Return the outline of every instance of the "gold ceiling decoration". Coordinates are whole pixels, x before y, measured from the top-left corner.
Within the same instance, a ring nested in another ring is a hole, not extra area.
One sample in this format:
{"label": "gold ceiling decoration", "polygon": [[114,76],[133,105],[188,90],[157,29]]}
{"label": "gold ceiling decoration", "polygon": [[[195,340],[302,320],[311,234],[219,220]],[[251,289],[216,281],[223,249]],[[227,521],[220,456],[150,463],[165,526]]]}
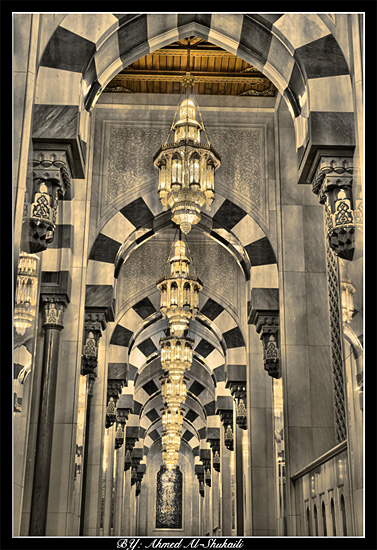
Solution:
{"label": "gold ceiling decoration", "polygon": [[[263,97],[276,95],[276,88],[268,78],[256,68],[235,55],[217,46],[194,36],[177,41],[165,47],[158,49],[126,67],[108,83],[104,92],[180,94],[182,79],[188,71],[194,79],[193,92],[197,95],[227,95],[240,96],[251,95]],[[188,66],[187,51],[190,47],[190,67]]]}

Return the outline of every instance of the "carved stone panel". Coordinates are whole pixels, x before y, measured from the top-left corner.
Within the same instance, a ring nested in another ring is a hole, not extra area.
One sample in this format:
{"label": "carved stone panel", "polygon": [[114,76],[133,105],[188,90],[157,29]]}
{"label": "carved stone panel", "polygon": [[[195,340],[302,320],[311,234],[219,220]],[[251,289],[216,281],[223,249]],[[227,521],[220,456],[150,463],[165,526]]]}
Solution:
{"label": "carved stone panel", "polygon": [[156,194],[158,174],[152,163],[153,156],[161,143],[165,141],[167,134],[166,128],[130,126],[124,124],[120,125],[113,123],[105,125],[105,148],[103,174],[103,199],[102,209],[119,197],[135,189],[144,183],[152,179],[156,179]]}

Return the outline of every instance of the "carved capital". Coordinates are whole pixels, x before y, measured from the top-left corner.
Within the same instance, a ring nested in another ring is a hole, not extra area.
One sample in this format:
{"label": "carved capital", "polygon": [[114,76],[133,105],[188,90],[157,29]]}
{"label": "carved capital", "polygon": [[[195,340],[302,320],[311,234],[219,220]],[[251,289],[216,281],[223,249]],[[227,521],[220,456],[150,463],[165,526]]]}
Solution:
{"label": "carved capital", "polygon": [[217,415],[218,413],[223,424],[225,432],[224,437],[224,444],[229,450],[233,451],[234,447],[233,436],[233,409],[217,409]]}
{"label": "carved capital", "polygon": [[263,346],[263,360],[265,369],[272,378],[281,378],[280,363],[279,336],[279,314],[278,293],[278,289],[265,289],[255,288],[252,291],[249,309],[249,323],[254,324],[262,342]]}
{"label": "carved capital", "polygon": [[319,157],[316,169],[311,183],[313,192],[318,195],[320,203],[325,205],[326,213],[326,226],[329,245],[337,256],[350,261],[353,257],[354,249],[355,218],[356,216],[354,210],[357,209],[358,219],[360,218],[360,205],[362,208],[362,202],[354,203],[352,189],[354,172],[353,161],[352,157],[340,156],[326,156],[324,155]]}
{"label": "carved capital", "polygon": [[69,168],[65,151],[48,151],[39,148],[33,152],[33,182],[31,186],[25,194],[23,229],[22,239],[23,241],[23,247],[26,251],[34,253],[44,251],[53,240],[56,224],[56,220],[59,197],[64,196],[66,190],[71,184],[71,174]]}
{"label": "carved capital", "polygon": [[66,307],[68,302],[67,297],[60,295],[47,294],[49,295],[42,295],[41,299],[43,306],[43,327],[45,330],[50,329],[62,330],[64,327],[63,323],[64,313]]}

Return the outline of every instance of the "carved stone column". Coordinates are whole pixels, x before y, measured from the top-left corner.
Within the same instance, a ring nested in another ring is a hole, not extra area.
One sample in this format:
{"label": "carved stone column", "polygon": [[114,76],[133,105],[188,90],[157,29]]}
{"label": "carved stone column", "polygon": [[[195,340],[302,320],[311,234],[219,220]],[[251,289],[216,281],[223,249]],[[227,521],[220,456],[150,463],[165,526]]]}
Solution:
{"label": "carved stone column", "polygon": [[114,503],[114,518],[113,523],[114,527],[113,532],[114,535],[122,535],[122,523],[125,477],[124,469],[126,446],[124,445],[125,435],[125,425],[129,415],[133,408],[133,397],[131,394],[125,395],[122,394],[118,400],[116,422],[117,420],[117,428],[115,436],[115,448],[117,453],[116,470],[116,475]]}
{"label": "carved stone column", "polygon": [[230,392],[234,399],[235,403],[236,424],[242,429],[246,431],[247,427],[246,393],[246,365],[227,365],[225,370],[226,382],[226,387],[230,389]]}
{"label": "carved stone column", "polygon": [[202,498],[203,496],[204,498],[204,470],[203,465],[198,464],[196,465],[195,466],[195,474],[197,477],[199,485],[199,492]]}
{"label": "carved stone column", "polygon": [[91,419],[91,406],[94,393],[94,385],[97,375],[96,371],[98,364],[98,350],[99,340],[102,335],[102,331],[106,329],[108,318],[107,312],[93,311],[89,308],[85,310],[84,323],[84,327],[83,350],[81,362],[81,374],[87,377],[87,400],[85,430],[85,444],[83,466],[82,495],[81,502],[80,523],[79,534],[84,536],[85,505],[86,503],[87,477],[87,472]]}
{"label": "carved stone column", "polygon": [[144,476],[146,472],[146,465],[144,464],[139,464],[139,465],[137,469],[136,491],[136,496],[137,498],[140,493],[141,489],[141,483]]}
{"label": "carved stone column", "polygon": [[121,394],[123,386],[124,385],[123,380],[107,380],[107,399],[106,422],[106,429],[110,428],[116,420],[116,405],[119,398]]}
{"label": "carved stone column", "polygon": [[330,247],[338,257],[351,261],[353,257],[355,246],[355,209],[357,212],[357,219],[360,219],[360,200],[355,204],[352,191],[354,169],[352,156],[340,156],[338,151],[332,156],[327,152],[322,155],[318,155],[318,159],[313,164],[314,168],[311,177],[312,190],[319,198],[320,203],[324,205],[326,210],[326,227],[327,235]]}
{"label": "carved stone column", "polygon": [[40,145],[33,153],[33,179],[32,184],[25,194],[22,235],[22,249],[30,253],[42,252],[53,241],[56,224],[57,207],[59,198],[63,197],[67,189],[71,184],[71,174],[68,163],[66,151],[44,150]]}
{"label": "carved stone column", "polygon": [[216,434],[214,433],[210,434],[210,437],[207,432],[207,442],[209,443],[212,450],[212,465],[214,470],[220,472],[220,430],[219,428],[212,428],[210,432],[215,432],[216,429]]}
{"label": "carved stone column", "polygon": [[216,412],[220,417],[220,419],[223,424],[225,433],[224,434],[224,445],[231,451],[235,450],[234,449],[233,418],[233,399],[229,396],[218,396],[216,402]]}
{"label": "carved stone column", "polygon": [[45,536],[46,530],[51,461],[51,456],[55,407],[56,389],[58,366],[60,331],[64,328],[63,323],[64,311],[69,301],[67,289],[59,294],[42,293],[41,298],[43,313],[44,345],[42,361],[41,388],[37,437],[32,499],[31,506],[29,536]]}
{"label": "carved stone column", "polygon": [[251,298],[249,306],[249,324],[254,324],[262,342],[263,346],[263,357],[264,367],[270,376],[277,379],[281,377],[279,342],[279,300],[278,289],[253,288],[251,294]]}
{"label": "carved stone column", "polygon": [[209,487],[211,487],[211,450],[209,449],[201,449],[200,452],[200,458],[203,464],[204,474],[204,478],[205,484]]}

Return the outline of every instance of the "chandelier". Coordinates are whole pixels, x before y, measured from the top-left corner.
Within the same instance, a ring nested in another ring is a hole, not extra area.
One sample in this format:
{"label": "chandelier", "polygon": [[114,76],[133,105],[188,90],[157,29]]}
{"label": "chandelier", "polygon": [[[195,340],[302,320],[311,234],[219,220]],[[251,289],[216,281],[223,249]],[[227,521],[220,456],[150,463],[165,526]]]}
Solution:
{"label": "chandelier", "polygon": [[[182,79],[182,86],[186,88],[186,99],[178,103],[171,127],[164,145],[158,150],[153,159],[154,165],[159,171],[158,195],[164,209],[171,208],[173,222],[177,223],[185,234],[191,230],[192,226],[200,221],[202,208],[206,203],[206,209],[210,211],[214,196],[214,172],[220,166],[221,158],[209,142],[197,100],[196,102],[200,119],[200,123],[196,119],[196,110],[194,100],[189,98],[189,91],[193,88],[194,78],[188,71]],[[188,50],[187,69],[190,70],[190,44],[188,40]],[[201,143],[201,134],[203,130],[208,143]],[[171,131],[175,132],[173,142],[168,142]],[[179,121],[174,121],[179,107]]]}
{"label": "chandelier", "polygon": [[160,302],[160,310],[163,316],[168,319],[170,332],[174,336],[181,338],[188,327],[190,319],[195,317],[199,309],[199,292],[202,288],[202,282],[196,277],[189,274],[190,261],[186,255],[185,243],[181,240],[176,240],[174,247],[175,251],[170,260],[170,276],[165,276],[157,282],[157,286],[161,293]]}
{"label": "chandelier", "polygon": [[38,287],[38,268],[39,256],[23,252],[20,252],[15,296],[14,319],[14,324],[18,333],[23,334],[27,328],[31,327],[35,317]]}

